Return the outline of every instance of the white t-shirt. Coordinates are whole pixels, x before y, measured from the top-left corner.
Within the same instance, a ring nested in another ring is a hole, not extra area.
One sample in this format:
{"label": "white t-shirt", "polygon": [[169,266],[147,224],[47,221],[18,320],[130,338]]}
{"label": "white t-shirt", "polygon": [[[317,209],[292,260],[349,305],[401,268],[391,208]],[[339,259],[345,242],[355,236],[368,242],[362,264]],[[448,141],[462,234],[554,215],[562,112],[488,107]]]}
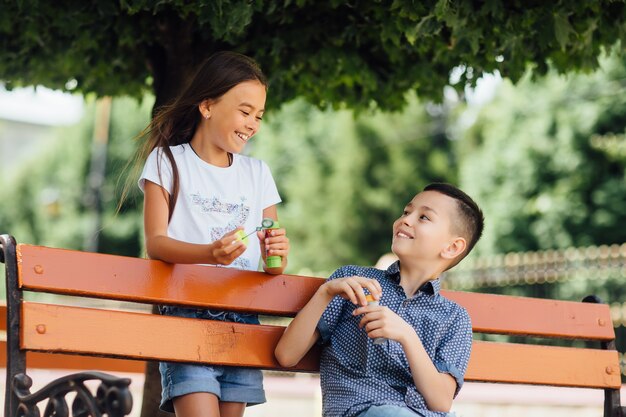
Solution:
{"label": "white t-shirt", "polygon": [[[175,208],[168,226],[168,237],[191,243],[206,244],[220,239],[223,235],[242,225],[247,235],[261,225],[264,209],[281,202],[277,189],[269,168],[263,161],[233,153],[232,166],[221,168],[202,161],[188,143],[170,147],[179,173],[179,192]],[[139,187],[144,191],[144,182],[148,180],[164,188],[171,195],[173,184],[172,169],[168,159],[159,148],[155,148],[148,157],[139,181]],[[260,258],[260,246],[255,234],[249,237],[247,250],[228,267],[246,270],[258,270]],[[160,177],[156,159],[160,158]]]}

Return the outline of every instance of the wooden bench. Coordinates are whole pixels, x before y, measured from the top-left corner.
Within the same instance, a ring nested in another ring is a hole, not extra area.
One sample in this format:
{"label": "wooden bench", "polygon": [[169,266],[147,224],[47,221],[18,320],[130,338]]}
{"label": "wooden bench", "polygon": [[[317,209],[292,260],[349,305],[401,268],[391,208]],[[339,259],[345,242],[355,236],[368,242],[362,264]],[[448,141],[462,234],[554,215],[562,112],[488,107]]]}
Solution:
{"label": "wooden bench", "polygon": [[[78,307],[69,303],[24,302],[22,292],[31,291],[103,299],[256,312],[260,314],[293,317],[325,280],[319,278],[287,275],[272,276],[262,273],[192,265],[174,265],[144,259],[91,253],[21,244],[17,246],[12,236],[0,235],[0,241],[7,278],[7,387],[4,416],[14,417],[18,407],[30,410],[43,400],[57,404],[65,402],[64,396],[90,378],[99,379],[102,384],[93,400],[81,391],[82,401],[92,407],[117,407],[114,415],[124,416],[131,410],[127,381],[97,372],[77,373],[52,383],[37,393],[29,393],[26,362],[52,354],[88,355],[98,357],[145,361],[162,360],[242,366],[281,370],[273,355],[274,348],[283,331],[283,326],[253,325],[162,316],[116,309]],[[618,354],[614,345],[614,331],[608,306],[595,302],[572,302],[442,290],[443,295],[461,304],[469,311],[475,333],[531,336],[533,343],[541,343],[555,338],[571,340],[572,346],[564,347],[547,345],[475,341],[466,377],[466,381],[543,385],[603,389],[605,394],[604,417],[623,416],[624,408],[620,404],[621,375]],[[319,352],[314,349],[291,372],[318,372]],[[79,402],[78,408],[88,406]]]}

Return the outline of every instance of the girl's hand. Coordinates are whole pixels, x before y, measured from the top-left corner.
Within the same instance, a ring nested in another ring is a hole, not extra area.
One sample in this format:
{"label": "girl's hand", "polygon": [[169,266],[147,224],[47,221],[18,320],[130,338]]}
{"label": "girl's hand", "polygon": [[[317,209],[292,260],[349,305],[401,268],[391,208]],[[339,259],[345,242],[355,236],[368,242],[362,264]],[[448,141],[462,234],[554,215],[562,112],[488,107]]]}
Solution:
{"label": "girl's hand", "polygon": [[368,305],[370,306],[361,307],[354,310],[353,315],[364,315],[359,324],[359,328],[364,328],[371,339],[381,338],[385,338],[402,343],[402,339],[415,332],[410,325],[394,312],[385,306],[380,306]]}
{"label": "girl's hand", "polygon": [[331,298],[338,295],[345,299],[350,300],[353,304],[358,305],[366,306],[367,304],[364,288],[368,290],[376,300],[379,300],[382,293],[382,288],[377,280],[358,276],[353,276],[330,280],[323,284],[322,287]]}
{"label": "girl's hand", "polygon": [[267,256],[281,256],[283,260],[287,258],[290,248],[289,239],[286,235],[286,230],[283,228],[278,228],[276,229],[267,229],[270,236],[266,238],[265,235],[265,230],[258,231],[257,235],[260,241],[261,251],[262,257],[265,262]]}
{"label": "girl's hand", "polygon": [[242,226],[226,234],[220,239],[213,242],[210,246],[211,255],[214,261],[209,263],[224,265],[229,265],[245,251],[247,247],[242,240],[235,235],[239,230],[243,230]]}

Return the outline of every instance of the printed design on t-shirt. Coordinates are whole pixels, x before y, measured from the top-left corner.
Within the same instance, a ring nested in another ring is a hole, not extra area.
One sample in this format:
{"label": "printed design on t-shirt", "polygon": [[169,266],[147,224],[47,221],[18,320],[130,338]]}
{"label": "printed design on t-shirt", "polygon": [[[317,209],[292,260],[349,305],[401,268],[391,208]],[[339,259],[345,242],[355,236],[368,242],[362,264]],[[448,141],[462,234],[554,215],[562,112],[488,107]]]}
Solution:
{"label": "printed design on t-shirt", "polygon": [[[211,241],[218,240],[228,232],[234,230],[237,226],[245,225],[250,213],[250,206],[246,204],[248,199],[244,196],[240,196],[241,202],[239,203],[222,202],[217,196],[208,197],[204,197],[197,193],[190,195],[192,204],[198,206],[201,211],[205,213],[220,213],[229,215],[227,223],[225,227],[215,227],[209,228],[209,232]],[[236,268],[241,269],[248,270],[252,269],[250,260],[240,256],[230,265]]]}

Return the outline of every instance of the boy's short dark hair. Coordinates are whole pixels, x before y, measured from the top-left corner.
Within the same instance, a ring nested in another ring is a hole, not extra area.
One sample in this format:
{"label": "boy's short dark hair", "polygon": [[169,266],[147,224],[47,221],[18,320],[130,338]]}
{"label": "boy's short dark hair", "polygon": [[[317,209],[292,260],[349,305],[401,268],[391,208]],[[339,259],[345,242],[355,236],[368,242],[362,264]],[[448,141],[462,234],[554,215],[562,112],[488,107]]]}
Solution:
{"label": "boy's short dark hair", "polygon": [[446,183],[431,183],[424,188],[423,191],[435,191],[453,198],[457,201],[459,217],[451,220],[456,233],[457,232],[467,240],[467,246],[465,251],[449,268],[457,264],[468,254],[469,254],[482,235],[484,224],[484,217],[482,211],[474,200],[464,192],[453,185]]}

